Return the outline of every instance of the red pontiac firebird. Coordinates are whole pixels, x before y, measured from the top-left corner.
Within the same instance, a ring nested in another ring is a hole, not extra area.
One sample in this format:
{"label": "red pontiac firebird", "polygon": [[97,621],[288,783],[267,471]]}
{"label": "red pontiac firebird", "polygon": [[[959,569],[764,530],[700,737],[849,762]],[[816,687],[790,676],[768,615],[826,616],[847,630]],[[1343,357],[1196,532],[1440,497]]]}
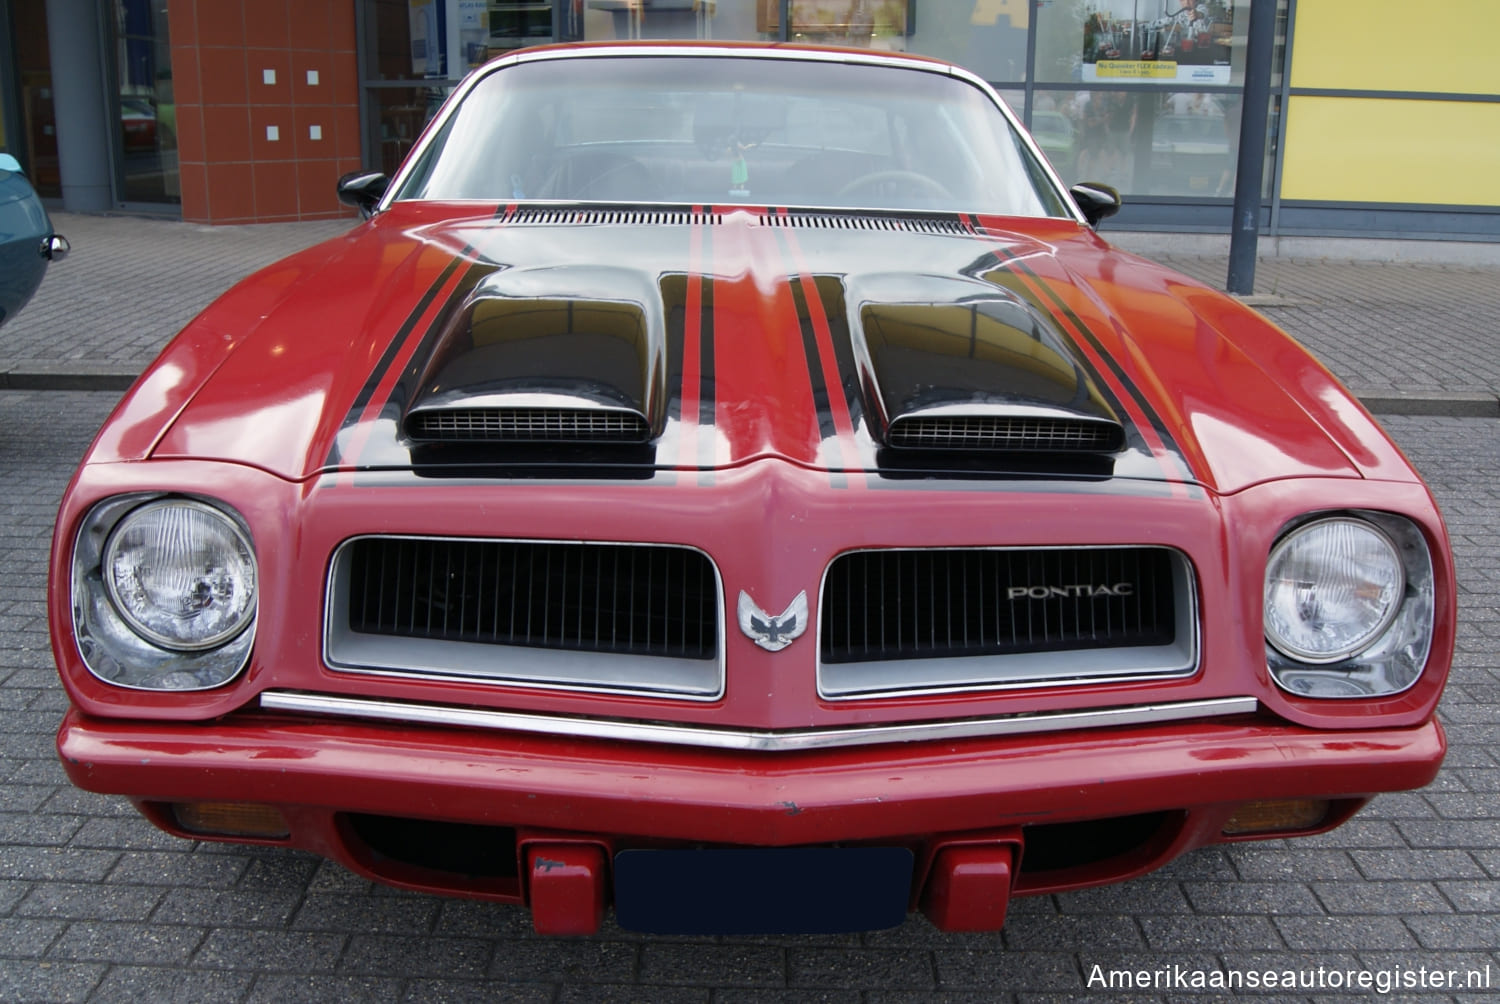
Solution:
{"label": "red pontiac firebird", "polygon": [[1203,844],[1324,832],[1375,795],[1432,780],[1445,748],[1434,713],[1453,653],[1455,583],[1449,544],[1430,492],[1367,412],[1290,338],[1232,299],[1107,244],[1090,226],[1119,202],[1102,185],[1065,189],[991,88],[964,70],[930,60],[857,52],[697,44],[533,49],[492,62],[458,88],[395,177],[350,175],[339,186],[368,222],[249,277],[194,320],[135,384],[99,434],[61,503],[51,561],[50,620],[56,660],[72,704],[57,739],[68,774],[83,789],[128,796],[153,823],[182,837],[304,847],[393,885],[528,904],[540,932],[588,933],[611,905],[623,927],[656,932],[838,931],[895,925],[919,908],[946,930],[998,928],[1010,897],[1126,880]]}

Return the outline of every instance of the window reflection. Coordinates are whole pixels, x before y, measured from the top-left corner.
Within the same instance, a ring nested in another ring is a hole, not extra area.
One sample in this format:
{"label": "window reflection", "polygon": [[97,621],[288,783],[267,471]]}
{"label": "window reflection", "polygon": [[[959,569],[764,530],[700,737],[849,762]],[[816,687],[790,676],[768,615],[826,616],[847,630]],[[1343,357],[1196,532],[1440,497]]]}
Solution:
{"label": "window reflection", "polygon": [[[796,42],[904,51],[912,23],[909,0],[790,0],[788,38]],[[780,30],[780,5],[778,0],[760,0],[759,29],[774,38]]]}
{"label": "window reflection", "polygon": [[423,86],[407,88],[370,88],[369,93],[369,122],[366,134],[375,138],[378,170],[393,176],[403,160],[449,93],[447,86]]}
{"label": "window reflection", "polygon": [[1230,197],[1233,193],[1241,105],[1237,96],[1196,92],[1153,92],[1138,90],[1099,90],[1091,91],[1037,91],[1030,121],[1037,142],[1067,184],[1085,180],[1108,183],[1126,194],[1192,197]]}
{"label": "window reflection", "polygon": [[[956,63],[992,83],[1023,82],[1026,78],[1027,42],[1032,0],[914,0],[908,26],[907,50]],[[1018,101],[1012,105],[1019,112],[1023,104]]]}
{"label": "window reflection", "polygon": [[173,85],[166,8],[164,0],[131,0],[113,5],[118,81],[118,119],[121,157],[121,199],[126,202],[181,203]]}

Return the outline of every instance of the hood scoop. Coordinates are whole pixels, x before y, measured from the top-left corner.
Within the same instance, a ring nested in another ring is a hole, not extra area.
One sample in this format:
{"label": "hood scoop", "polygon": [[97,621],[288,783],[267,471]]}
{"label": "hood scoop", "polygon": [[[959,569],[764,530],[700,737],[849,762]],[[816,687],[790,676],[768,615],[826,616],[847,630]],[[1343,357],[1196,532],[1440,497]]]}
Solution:
{"label": "hood scoop", "polygon": [[426,363],[401,423],[406,437],[417,443],[456,442],[510,444],[559,443],[602,444],[642,444],[659,434],[665,422],[665,335],[661,294],[654,281],[640,272],[614,267],[563,266],[554,268],[509,269],[494,273],[478,284],[447,323]]}
{"label": "hood scoop", "polygon": [[1030,306],[995,286],[955,277],[887,274],[862,276],[851,280],[847,298],[863,386],[878,438],[892,450],[959,451],[978,453],[1112,454],[1124,448],[1125,429],[1090,376],[1076,347]]}

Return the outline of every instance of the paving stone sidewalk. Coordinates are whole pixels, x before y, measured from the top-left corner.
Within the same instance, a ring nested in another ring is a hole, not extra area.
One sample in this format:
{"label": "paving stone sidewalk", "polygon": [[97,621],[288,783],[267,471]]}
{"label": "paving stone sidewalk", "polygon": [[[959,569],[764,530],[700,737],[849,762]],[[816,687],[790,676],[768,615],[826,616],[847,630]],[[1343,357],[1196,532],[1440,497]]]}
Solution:
{"label": "paving stone sidewalk", "polygon": [[[1460,615],[1455,664],[1441,712],[1451,745],[1440,778],[1423,791],[1380,796],[1353,821],[1321,837],[1209,847],[1125,885],[1015,900],[1003,933],[944,935],[918,916],[891,930],[849,935],[742,938],[652,937],[625,932],[612,923],[592,938],[539,938],[519,907],[402,892],[378,886],[303,852],[177,840],[155,830],[123,800],[84,793],[66,782],[52,738],[66,702],[52,667],[43,603],[47,548],[56,501],[77,458],[116,394],[0,391],[0,463],[9,490],[0,496],[0,630],[0,921],[0,1002],[230,1002],[234,1004],[495,1001],[547,1004],[957,1004],[1200,1004],[1227,999],[1312,1004],[1381,1000],[1465,1004],[1500,1001],[1500,678],[1495,642],[1500,602],[1500,421],[1396,416],[1387,426],[1430,480],[1447,514],[1459,565]],[[1196,992],[1178,979],[1234,972],[1290,974],[1300,985],[1272,991]],[[1422,976],[1386,995],[1348,982],[1362,975],[1385,980]],[[1144,974],[1142,988],[1101,987],[1099,972]]]}
{"label": "paving stone sidewalk", "polygon": [[[292,252],[346,232],[358,219],[288,224],[215,227],[136,217],[57,214],[53,223],[73,242],[74,254],[51,270],[33,302],[0,333],[0,388],[99,389],[123,387],[186,322],[237,279]],[[1254,305],[1313,351],[1376,411],[1388,413],[1500,416],[1500,267],[1462,267],[1392,262],[1270,258],[1258,262]],[[1171,241],[1105,233],[1124,247],[1145,246],[1154,257],[1216,288],[1224,288],[1227,256],[1171,250]],[[1185,249],[1203,243],[1182,241]]]}
{"label": "paving stone sidewalk", "polygon": [[[1322,837],[1205,848],[1126,885],[1016,900],[1004,933],[943,936],[918,916],[892,931],[823,937],[651,938],[610,925],[592,939],[538,938],[521,908],[391,891],[301,852],[175,840],[151,828],[124,800],[86,794],[66,783],[52,740],[65,704],[46,639],[46,550],[58,498],[79,454],[118,395],[4,389],[17,376],[48,386],[127,379],[204,304],[251,269],[346,229],[344,222],[211,229],[153,220],[63,216],[57,222],[79,250],[51,273],[37,300],[0,333],[0,461],[8,489],[0,502],[0,754],[0,1001],[340,1002],[486,1000],[611,1004],[615,1002],[927,1004],[1024,1004],[1084,1000],[1189,1004],[1229,997],[1310,1004],[1379,999],[1467,1004],[1500,1000],[1500,680],[1495,643],[1500,606],[1500,421],[1396,416],[1385,424],[1433,485],[1447,517],[1458,561],[1460,612],[1455,665],[1440,712],[1451,744],[1440,778],[1423,791],[1382,796],[1350,823]],[[1272,259],[1257,270],[1264,311],[1311,347],[1368,400],[1402,391],[1495,396],[1500,379],[1500,269]],[[1203,994],[1170,982],[1111,992],[1093,983],[1096,969],[1154,975],[1255,970],[1311,975],[1453,973],[1457,982],[1375,994],[1328,982],[1269,993]],[[1226,273],[1223,255],[1156,255],[1214,286]]]}

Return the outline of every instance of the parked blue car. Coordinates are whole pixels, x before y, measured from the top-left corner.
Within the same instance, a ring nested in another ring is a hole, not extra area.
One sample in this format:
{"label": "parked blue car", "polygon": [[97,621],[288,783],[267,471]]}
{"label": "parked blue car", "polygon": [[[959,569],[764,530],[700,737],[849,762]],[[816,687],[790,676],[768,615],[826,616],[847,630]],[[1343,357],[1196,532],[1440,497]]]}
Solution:
{"label": "parked blue car", "polygon": [[41,202],[13,156],[0,153],[0,326],[16,314],[29,300],[41,282],[48,262],[62,259],[70,250],[67,240],[53,231],[51,222]]}

